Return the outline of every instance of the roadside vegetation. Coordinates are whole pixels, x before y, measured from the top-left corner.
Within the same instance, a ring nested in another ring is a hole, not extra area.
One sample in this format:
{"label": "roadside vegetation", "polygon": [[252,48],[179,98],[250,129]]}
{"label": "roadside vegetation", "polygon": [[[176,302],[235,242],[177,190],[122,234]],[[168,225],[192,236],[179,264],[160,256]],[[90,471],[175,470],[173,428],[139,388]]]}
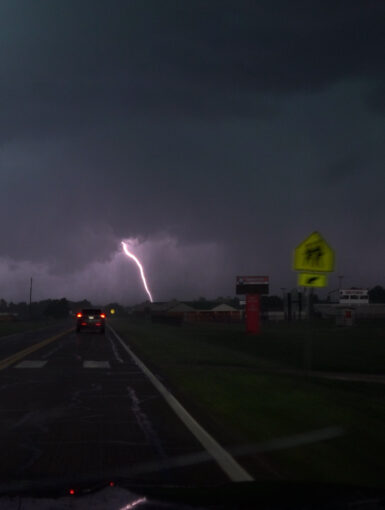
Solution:
{"label": "roadside vegetation", "polygon": [[45,327],[55,323],[55,319],[46,318],[44,319],[36,320],[10,321],[0,321],[0,342],[2,337],[5,337],[14,334],[26,332],[41,329]]}
{"label": "roadside vegetation", "polygon": [[[383,462],[385,455],[385,435],[383,428],[385,417],[385,385],[381,384],[317,379],[305,375],[309,361],[309,353],[303,343],[312,340],[312,363],[317,370],[350,371],[384,374],[385,341],[382,324],[361,324],[349,329],[340,329],[327,322],[266,324],[261,335],[256,337],[246,335],[241,324],[199,324],[176,327],[126,319],[114,319],[111,324],[139,357],[157,374],[161,377],[192,414],[223,444],[230,450],[239,445],[262,445],[261,452],[253,453],[253,446],[238,460],[257,477],[267,478],[282,477],[288,479],[345,483],[384,487]],[[325,429],[342,431],[326,440],[272,450],[263,449],[263,444],[278,438],[289,438]],[[289,375],[284,371],[289,368],[299,370]]]}

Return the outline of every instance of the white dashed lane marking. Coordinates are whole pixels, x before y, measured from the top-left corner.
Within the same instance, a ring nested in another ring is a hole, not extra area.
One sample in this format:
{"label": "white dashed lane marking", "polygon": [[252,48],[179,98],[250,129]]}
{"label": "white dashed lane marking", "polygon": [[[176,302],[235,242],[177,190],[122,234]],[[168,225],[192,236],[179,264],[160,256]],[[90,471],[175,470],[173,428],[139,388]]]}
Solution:
{"label": "white dashed lane marking", "polygon": [[42,368],[47,362],[47,360],[24,360],[16,365],[15,368]]}
{"label": "white dashed lane marking", "polygon": [[100,368],[109,369],[110,367],[110,363],[107,361],[95,361],[89,360],[83,362],[83,368]]}

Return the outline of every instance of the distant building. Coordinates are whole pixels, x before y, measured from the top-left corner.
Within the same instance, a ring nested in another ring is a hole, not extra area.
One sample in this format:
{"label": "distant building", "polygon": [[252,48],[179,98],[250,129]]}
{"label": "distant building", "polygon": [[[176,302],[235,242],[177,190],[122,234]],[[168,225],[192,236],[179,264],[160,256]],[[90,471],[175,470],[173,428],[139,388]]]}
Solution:
{"label": "distant building", "polygon": [[177,305],[180,301],[174,300],[166,302],[154,302],[146,301],[142,303],[135,305],[130,309],[132,313],[139,312],[164,312]]}
{"label": "distant building", "polygon": [[208,310],[196,310],[194,314],[190,314],[188,320],[194,321],[205,322],[240,322],[243,317],[243,311],[226,304],[220,304]]}
{"label": "distant building", "polygon": [[173,318],[179,317],[183,321],[191,321],[191,317],[194,317],[197,312],[197,310],[189,305],[182,302],[172,302],[166,312],[166,315],[170,317],[175,317]]}
{"label": "distant building", "polygon": [[199,309],[191,306],[185,303],[174,300],[167,302],[158,302],[152,303],[148,302],[137,305],[131,309],[131,313],[135,315],[142,316],[148,315],[155,319],[155,321],[161,317],[178,318],[182,321],[191,322],[238,322],[242,320],[243,316],[243,311],[226,304],[220,304],[210,309]]}
{"label": "distant building", "polygon": [[339,304],[344,305],[355,306],[369,304],[369,300],[368,289],[340,289],[339,292]]}
{"label": "distant building", "polygon": [[2,312],[0,314],[0,321],[13,321],[17,320],[18,316],[18,313]]}

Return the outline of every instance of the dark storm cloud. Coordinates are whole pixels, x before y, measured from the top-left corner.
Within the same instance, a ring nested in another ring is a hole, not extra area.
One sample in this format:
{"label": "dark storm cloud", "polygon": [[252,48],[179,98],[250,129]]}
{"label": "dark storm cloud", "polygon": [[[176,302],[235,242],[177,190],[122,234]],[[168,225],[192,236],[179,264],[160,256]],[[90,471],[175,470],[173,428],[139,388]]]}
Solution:
{"label": "dark storm cloud", "polygon": [[[25,271],[18,265],[17,274],[45,272],[46,287],[97,293],[95,274],[104,270],[115,277],[113,286],[103,283],[109,294],[123,296],[118,275],[120,239],[130,237],[142,240],[138,248],[151,272],[158,295],[192,292],[210,292],[204,281],[224,293],[233,291],[228,277],[238,271],[285,274],[292,248],[308,231],[318,228],[330,231],[331,242],[339,243],[341,230],[350,222],[359,222],[369,245],[378,235],[372,221],[384,212],[378,195],[383,186],[384,139],[382,126],[383,100],[384,3],[376,1],[293,2],[167,1],[19,1],[0,3],[0,215],[3,219],[0,259],[26,262]],[[348,203],[358,199],[363,207],[352,211]],[[354,242],[344,232],[344,247]],[[0,271],[8,275],[7,261]],[[203,262],[207,271],[201,280]]]}
{"label": "dark storm cloud", "polygon": [[365,168],[365,159],[363,155],[356,151],[350,154],[346,154],[340,159],[336,161],[329,167],[325,176],[328,181],[330,186],[334,186],[342,181],[346,183],[359,176]]}
{"label": "dark storm cloud", "polygon": [[385,79],[381,82],[376,84],[367,96],[367,102],[369,107],[373,112],[383,116],[385,116]]}
{"label": "dark storm cloud", "polygon": [[74,122],[86,123],[109,113],[166,115],[202,113],[206,115],[256,115],[269,109],[264,100],[255,96],[257,92],[267,93],[310,92],[347,78],[377,78],[384,73],[383,66],[385,39],[383,27],[385,8],[381,1],[325,2],[223,2],[213,1],[175,2],[167,1],[63,2],[59,4],[47,1],[3,3],[2,11],[3,77],[0,88],[3,99],[3,133],[6,125],[11,132],[17,126],[27,131],[35,124],[38,130],[51,125],[64,128]]}
{"label": "dark storm cloud", "polygon": [[382,74],[385,40],[383,25],[385,13],[384,3],[378,1],[332,2],[223,2],[213,1],[175,2],[167,1],[63,2],[59,4],[47,1],[4,2],[1,8],[2,70],[0,93],[2,104],[0,139],[6,140],[16,136],[37,136],[48,131],[66,132],[74,128],[86,127],[102,118],[144,115],[154,116],[264,116],[277,110],[265,95],[273,93],[310,92],[347,78],[377,79]]}

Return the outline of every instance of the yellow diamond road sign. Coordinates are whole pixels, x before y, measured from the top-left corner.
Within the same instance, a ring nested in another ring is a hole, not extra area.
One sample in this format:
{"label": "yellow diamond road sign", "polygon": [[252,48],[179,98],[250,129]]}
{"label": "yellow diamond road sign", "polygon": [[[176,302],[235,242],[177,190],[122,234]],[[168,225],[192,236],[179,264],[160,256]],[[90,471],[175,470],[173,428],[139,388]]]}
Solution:
{"label": "yellow diamond road sign", "polygon": [[298,271],[313,272],[330,272],[334,270],[334,252],[332,249],[318,232],[314,232],[297,247],[294,252],[294,270]]}
{"label": "yellow diamond road sign", "polygon": [[328,282],[327,281],[327,275],[325,274],[309,273],[299,273],[298,276],[298,286],[311,287],[326,287]]}

